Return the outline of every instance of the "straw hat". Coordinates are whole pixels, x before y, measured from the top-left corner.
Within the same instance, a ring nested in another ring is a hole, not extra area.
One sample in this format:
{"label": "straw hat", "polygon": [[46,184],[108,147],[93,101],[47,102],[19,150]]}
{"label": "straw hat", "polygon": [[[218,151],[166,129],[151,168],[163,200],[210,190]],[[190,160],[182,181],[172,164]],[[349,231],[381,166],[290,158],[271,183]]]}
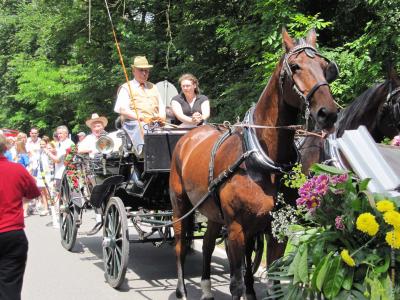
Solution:
{"label": "straw hat", "polygon": [[136,56],[132,65],[130,66],[133,68],[135,68],[148,69],[153,67],[153,65],[150,65],[148,62],[148,61],[145,56]]}
{"label": "straw hat", "polygon": [[91,118],[86,121],[86,125],[90,128],[91,128],[92,124],[96,122],[101,122],[105,128],[107,126],[108,122],[107,118],[103,116],[99,116],[97,113],[93,113],[91,117]]}

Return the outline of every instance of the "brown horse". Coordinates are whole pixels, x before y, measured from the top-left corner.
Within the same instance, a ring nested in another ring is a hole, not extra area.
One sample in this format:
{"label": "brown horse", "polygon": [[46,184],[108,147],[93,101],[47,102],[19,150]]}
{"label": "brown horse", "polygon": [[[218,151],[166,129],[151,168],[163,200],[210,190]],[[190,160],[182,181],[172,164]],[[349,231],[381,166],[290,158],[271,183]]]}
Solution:
{"label": "brown horse", "polygon": [[[364,125],[370,133],[373,139],[378,143],[386,137],[391,139],[399,133],[400,129],[400,79],[396,72],[393,68],[389,68],[387,79],[382,83],[373,86],[365,91],[359,96],[348,106],[344,110],[339,113],[339,118],[336,125],[336,137],[338,138],[342,136],[345,130],[357,129],[360,125]],[[309,136],[304,139],[299,147],[302,159],[303,172],[307,173],[312,164],[318,162],[329,161],[331,158],[326,140],[315,136]]]}
{"label": "brown horse", "polygon": [[[203,126],[193,130],[180,139],[173,153],[170,177],[170,193],[175,223],[174,227],[178,280],[176,292],[177,298],[186,298],[186,291],[184,281],[184,264],[190,228],[187,219],[178,220],[202,199],[207,199],[197,209],[209,219],[203,243],[202,299],[213,299],[211,292],[210,271],[211,256],[222,225],[226,226],[228,232],[227,247],[231,276],[230,289],[233,299],[239,299],[245,291],[247,299],[256,299],[253,287],[254,280],[251,270],[251,264],[247,264],[244,277],[242,271],[243,261],[250,261],[255,235],[265,231],[268,221],[268,214],[273,208],[281,172],[296,161],[297,153],[294,147],[294,131],[281,128],[295,124],[304,105],[320,128],[331,130],[336,120],[337,112],[327,81],[336,67],[316,51],[316,33],[312,29],[308,34],[306,40],[302,39],[296,42],[283,30],[283,44],[286,51],[254,108],[247,115],[247,124],[262,125],[263,128],[246,128],[233,130],[221,140],[221,131],[212,126]],[[210,160],[214,162],[210,167],[214,167],[212,174],[219,175],[226,171],[226,180],[221,183],[216,191],[205,198],[209,188],[209,171]],[[219,148],[213,146],[218,141]]]}

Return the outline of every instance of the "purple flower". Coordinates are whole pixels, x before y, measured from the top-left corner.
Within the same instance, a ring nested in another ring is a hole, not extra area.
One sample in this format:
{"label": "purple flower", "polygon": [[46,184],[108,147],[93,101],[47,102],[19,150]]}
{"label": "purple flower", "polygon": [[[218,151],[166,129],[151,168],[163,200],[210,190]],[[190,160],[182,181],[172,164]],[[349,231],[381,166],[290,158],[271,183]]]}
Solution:
{"label": "purple flower", "polygon": [[348,175],[346,172],[345,174],[337,175],[331,177],[331,181],[333,185],[335,185],[346,182],[348,179]]}
{"label": "purple flower", "polygon": [[298,193],[300,197],[296,201],[297,206],[305,206],[309,210],[318,207],[323,196],[327,193],[328,189],[329,177],[326,175],[321,175],[313,177],[309,180],[299,189]]}
{"label": "purple flower", "polygon": [[335,227],[339,230],[344,230],[345,228],[344,223],[343,225],[343,220],[342,216],[337,216],[335,219]]}

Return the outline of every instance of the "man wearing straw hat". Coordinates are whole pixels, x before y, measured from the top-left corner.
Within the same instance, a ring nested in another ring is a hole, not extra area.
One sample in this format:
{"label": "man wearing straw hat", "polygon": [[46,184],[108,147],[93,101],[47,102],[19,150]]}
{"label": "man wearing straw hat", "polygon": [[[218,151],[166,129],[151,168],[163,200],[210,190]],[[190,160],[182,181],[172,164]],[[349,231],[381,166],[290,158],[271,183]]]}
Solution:
{"label": "man wearing straw hat", "polygon": [[[107,126],[108,122],[107,118],[103,116],[99,116],[97,113],[93,113],[90,119],[86,120],[86,124],[91,130],[91,134],[86,136],[78,146],[78,153],[83,154],[88,154],[90,158],[94,158],[96,153],[98,153],[96,146],[97,141],[104,132],[105,127]],[[96,213],[96,223],[92,229],[86,235],[93,235],[97,233],[101,229],[102,225],[102,218],[101,209],[95,209]]]}
{"label": "man wearing straw hat", "polygon": [[114,111],[120,114],[123,122],[123,127],[128,133],[134,145],[134,150],[138,156],[141,154],[144,141],[143,138],[143,125],[155,119],[160,119],[164,121],[166,116],[165,110],[165,106],[162,101],[160,94],[156,86],[148,81],[150,69],[154,66],[149,64],[145,56],[136,56],[132,65],[131,65],[134,78],[129,83],[125,83],[119,88]]}
{"label": "man wearing straw hat", "polygon": [[96,148],[96,142],[100,137],[108,123],[107,117],[100,116],[96,113],[91,114],[91,118],[86,121],[86,125],[91,129],[91,134],[87,135],[80,143],[78,147],[78,153],[83,154],[88,154],[90,158],[94,158],[96,153],[99,151]]}

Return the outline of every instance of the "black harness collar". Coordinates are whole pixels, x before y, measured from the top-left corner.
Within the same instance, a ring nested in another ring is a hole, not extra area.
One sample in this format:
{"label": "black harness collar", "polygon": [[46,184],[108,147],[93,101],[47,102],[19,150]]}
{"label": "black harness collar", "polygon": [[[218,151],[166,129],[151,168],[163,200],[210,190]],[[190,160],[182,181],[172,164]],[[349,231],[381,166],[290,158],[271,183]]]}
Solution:
{"label": "black harness collar", "polygon": [[277,173],[286,173],[292,169],[295,164],[300,162],[301,158],[300,154],[297,148],[293,142],[293,146],[296,154],[296,161],[293,163],[284,163],[284,164],[275,162],[265,153],[261,146],[256,134],[255,128],[251,127],[254,123],[253,115],[255,110],[254,106],[248,110],[245,116],[243,123],[245,125],[251,125],[249,126],[244,126],[243,131],[243,143],[245,152],[250,151],[254,152],[252,154],[246,162],[246,164],[252,167],[266,171]]}

